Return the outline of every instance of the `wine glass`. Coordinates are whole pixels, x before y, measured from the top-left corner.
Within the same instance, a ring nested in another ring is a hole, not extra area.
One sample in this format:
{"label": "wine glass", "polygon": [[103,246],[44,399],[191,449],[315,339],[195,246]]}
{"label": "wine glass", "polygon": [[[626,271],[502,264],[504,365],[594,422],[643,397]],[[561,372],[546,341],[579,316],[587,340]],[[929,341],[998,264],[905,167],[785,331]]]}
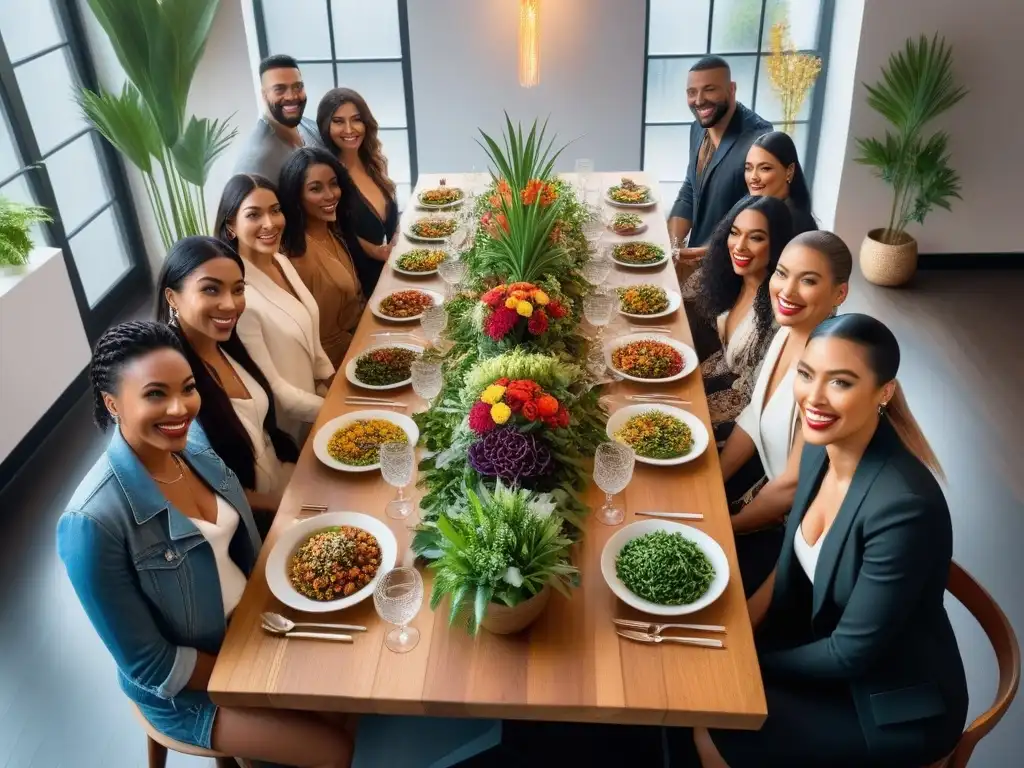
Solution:
{"label": "wine glass", "polygon": [[603,329],[610,323],[614,308],[614,293],[599,288],[593,292],[584,297],[583,306],[584,316],[587,321],[597,329],[596,339],[600,341],[603,337]]}
{"label": "wine glass", "polygon": [[428,408],[432,406],[432,401],[440,392],[442,388],[442,363],[419,359],[412,362],[411,366],[412,386],[416,394],[426,400]]}
{"label": "wine glass", "polygon": [[386,515],[392,519],[406,519],[412,511],[412,503],[404,494],[404,487],[412,482],[414,467],[414,447],[407,442],[393,442],[382,444],[379,449],[381,472],[384,480],[389,485],[398,489],[397,496],[386,505]]}
{"label": "wine glass", "polygon": [[388,649],[397,653],[406,653],[417,646],[420,635],[418,628],[407,626],[420,610],[424,594],[424,587],[420,573],[415,568],[397,567],[379,577],[374,592],[374,605],[379,616],[385,621],[397,626],[386,635],[385,644]]}
{"label": "wine glass", "polygon": [[607,279],[611,271],[612,265],[610,258],[605,254],[603,250],[593,253],[583,267],[582,272],[585,279],[594,286],[601,286]]}
{"label": "wine glass", "polygon": [[683,247],[683,242],[681,238],[677,237],[672,237],[671,242],[671,252],[673,263],[678,264]]}
{"label": "wine glass", "polygon": [[586,203],[591,177],[595,168],[593,159],[582,158],[575,160],[574,169],[577,176],[581,200]]}
{"label": "wine glass", "polygon": [[440,336],[447,327],[448,319],[447,311],[443,305],[434,305],[425,309],[420,319],[421,327],[427,339],[432,345],[437,346]]}
{"label": "wine glass", "polygon": [[449,298],[457,292],[459,286],[468,273],[469,263],[461,259],[458,249],[451,245],[446,249],[446,255],[444,259],[439,265],[438,270],[447,287],[446,292]]}
{"label": "wine glass", "polygon": [[594,481],[606,495],[605,503],[598,512],[597,518],[601,523],[612,526],[620,524],[624,521],[624,511],[614,506],[613,495],[622,492],[628,485],[632,477],[635,461],[635,454],[629,446],[618,442],[604,442],[597,446],[594,465]]}

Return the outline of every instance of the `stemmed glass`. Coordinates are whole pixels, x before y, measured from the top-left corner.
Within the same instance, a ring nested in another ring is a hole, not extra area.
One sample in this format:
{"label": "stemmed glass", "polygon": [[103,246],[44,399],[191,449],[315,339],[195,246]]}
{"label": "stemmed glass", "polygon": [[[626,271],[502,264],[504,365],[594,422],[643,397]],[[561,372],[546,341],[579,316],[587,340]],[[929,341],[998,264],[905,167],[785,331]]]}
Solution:
{"label": "stemmed glass", "polygon": [[605,503],[597,514],[598,522],[612,526],[621,524],[624,519],[624,511],[614,505],[613,495],[622,492],[628,485],[632,477],[635,461],[635,454],[629,446],[618,442],[604,442],[597,446],[594,465],[594,481],[606,495]]}
{"label": "stemmed glass", "polygon": [[611,260],[604,251],[604,249],[600,249],[591,255],[583,267],[582,272],[585,279],[594,286],[601,286],[607,279],[611,271],[612,265]]}
{"label": "stemmed glass", "polygon": [[459,286],[468,273],[469,263],[461,259],[459,250],[453,244],[449,242],[444,260],[438,266],[439,274],[445,282],[447,287],[446,291],[448,299],[458,292]]}
{"label": "stemmed glass", "polygon": [[415,568],[397,567],[380,576],[374,591],[374,605],[379,616],[385,621],[397,626],[386,635],[385,644],[388,649],[397,653],[406,653],[417,646],[420,634],[417,628],[408,625],[421,609],[424,592],[424,588],[421,576]]}
{"label": "stemmed glass", "polygon": [[614,297],[612,293],[599,288],[592,293],[584,297],[583,306],[584,318],[598,330],[589,346],[588,365],[600,370],[604,370],[603,333],[603,328],[610,323],[614,306]]}
{"label": "stemmed glass", "polygon": [[392,519],[406,519],[412,511],[412,503],[404,494],[404,487],[412,483],[414,467],[414,447],[407,442],[393,442],[382,444],[379,449],[379,453],[382,477],[387,484],[398,489],[397,496],[386,505],[386,515]]}
{"label": "stemmed glass", "polygon": [[442,363],[419,359],[412,362],[411,366],[412,386],[416,394],[426,400],[428,408],[432,407],[432,401],[440,392],[442,388]]}
{"label": "stemmed glass", "polygon": [[420,319],[421,327],[428,341],[435,347],[438,343],[441,335],[447,326],[448,320],[447,311],[443,305],[435,305],[425,309]]}
{"label": "stemmed glass", "polygon": [[595,167],[593,159],[581,158],[575,161],[574,169],[577,174],[581,200],[586,203],[591,179]]}

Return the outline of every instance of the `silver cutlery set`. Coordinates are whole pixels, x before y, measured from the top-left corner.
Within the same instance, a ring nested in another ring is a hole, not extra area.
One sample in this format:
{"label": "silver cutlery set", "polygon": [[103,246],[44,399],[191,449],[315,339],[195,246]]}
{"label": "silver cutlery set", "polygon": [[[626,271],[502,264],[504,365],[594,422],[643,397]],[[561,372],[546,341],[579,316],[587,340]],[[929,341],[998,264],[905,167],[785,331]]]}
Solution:
{"label": "silver cutlery set", "polygon": [[[264,611],[261,615],[262,626],[264,630],[271,634],[291,638],[313,639],[347,643],[355,642],[353,636],[346,632],[365,632],[367,627],[358,625],[303,622],[294,622],[279,614]],[[305,630],[330,630],[322,632],[310,631]]]}
{"label": "silver cutlery set", "polygon": [[408,409],[408,404],[393,399],[368,397],[350,395],[345,398],[344,404],[363,407],[390,407],[404,409]]}
{"label": "silver cutlery set", "polygon": [[680,630],[718,634],[725,634],[726,628],[720,625],[713,625],[678,623],[663,623],[615,618],[613,622],[616,626],[616,633],[621,637],[645,644],[656,644],[667,643],[721,649],[726,647],[721,639],[665,634],[666,630]]}

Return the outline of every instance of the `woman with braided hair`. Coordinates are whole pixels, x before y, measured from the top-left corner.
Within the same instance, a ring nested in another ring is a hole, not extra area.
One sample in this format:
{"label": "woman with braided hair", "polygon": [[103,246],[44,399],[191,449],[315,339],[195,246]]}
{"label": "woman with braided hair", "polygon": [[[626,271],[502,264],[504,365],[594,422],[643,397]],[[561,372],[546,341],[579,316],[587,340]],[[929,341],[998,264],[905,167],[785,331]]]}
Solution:
{"label": "woman with braided hair", "polygon": [[128,322],[108,330],[96,344],[90,369],[97,425],[114,430],[107,449],[77,489],[57,526],[57,549],[82,606],[115,661],[121,688],[155,729],[178,741],[249,759],[314,768],[344,768],[350,764],[354,744],[342,726],[311,713],[217,707],[206,690],[230,618],[256,562],[261,543],[242,485],[210,446],[196,419],[202,405],[194,375],[173,329],[155,322]]}

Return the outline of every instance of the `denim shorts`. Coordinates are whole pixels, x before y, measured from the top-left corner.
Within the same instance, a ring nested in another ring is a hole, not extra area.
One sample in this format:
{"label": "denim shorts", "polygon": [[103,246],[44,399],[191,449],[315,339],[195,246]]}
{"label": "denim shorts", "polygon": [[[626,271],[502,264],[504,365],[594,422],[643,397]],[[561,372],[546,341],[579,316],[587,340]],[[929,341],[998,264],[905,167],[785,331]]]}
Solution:
{"label": "denim shorts", "polygon": [[212,730],[217,708],[205,691],[182,690],[171,700],[162,699],[135,686],[120,675],[123,690],[134,701],[145,718],[157,731],[177,741],[211,750]]}

